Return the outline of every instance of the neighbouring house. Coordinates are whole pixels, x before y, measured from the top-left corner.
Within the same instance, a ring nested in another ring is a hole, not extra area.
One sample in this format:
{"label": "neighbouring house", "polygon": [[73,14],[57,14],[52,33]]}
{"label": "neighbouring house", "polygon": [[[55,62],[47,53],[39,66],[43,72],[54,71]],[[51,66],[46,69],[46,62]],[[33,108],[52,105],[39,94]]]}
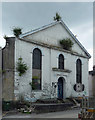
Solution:
{"label": "neighbouring house", "polygon": [[89,96],[95,96],[95,66],[94,64],[93,69],[92,71],[89,71]]}
{"label": "neighbouring house", "polygon": [[[88,62],[91,56],[69,29],[64,23],[62,20],[60,21],[54,22],[50,24],[23,34],[21,34],[18,38],[16,37],[10,37],[6,39],[6,45],[2,50],[2,57],[3,65],[2,63],[3,75],[3,99],[7,101],[12,100],[18,100],[23,97],[23,98],[27,100],[31,100],[33,98],[38,99],[43,98],[41,99],[48,98],[54,98],[63,99],[69,97],[79,97],[84,95],[88,96],[89,92],[88,91]],[[71,48],[72,49],[66,49],[60,44],[60,40],[67,39],[67,38],[71,40],[73,44]],[[22,61],[23,64],[28,68],[25,73],[21,75],[17,70],[17,65],[18,61]]]}

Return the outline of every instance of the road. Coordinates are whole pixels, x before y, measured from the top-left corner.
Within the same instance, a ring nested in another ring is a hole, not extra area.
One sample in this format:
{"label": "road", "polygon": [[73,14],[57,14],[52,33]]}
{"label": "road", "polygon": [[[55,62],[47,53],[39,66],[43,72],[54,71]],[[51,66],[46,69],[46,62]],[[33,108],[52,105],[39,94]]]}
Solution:
{"label": "road", "polygon": [[[32,113],[34,114],[20,114],[22,113],[17,114],[5,115],[3,118],[78,118],[78,112],[81,110],[77,109],[75,110],[69,110],[58,112],[47,113],[37,114]],[[24,119],[26,120],[28,119]],[[20,119],[20,120],[21,120],[22,119]]]}

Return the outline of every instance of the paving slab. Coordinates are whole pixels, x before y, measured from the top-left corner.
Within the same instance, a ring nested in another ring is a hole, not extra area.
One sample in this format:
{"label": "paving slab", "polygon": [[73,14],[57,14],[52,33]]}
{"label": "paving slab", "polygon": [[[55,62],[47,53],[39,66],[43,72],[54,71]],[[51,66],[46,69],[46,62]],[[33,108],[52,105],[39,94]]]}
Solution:
{"label": "paving slab", "polygon": [[81,109],[75,109],[73,110],[69,110],[58,112],[47,113],[35,114],[37,113],[27,114],[20,113],[12,114],[6,114],[5,117],[4,115],[2,120],[7,120],[11,119],[9,120],[13,119],[14,120],[15,117],[15,119],[19,118],[19,120],[22,119],[23,120],[24,119],[28,120],[30,118],[40,118],[38,119],[43,118],[44,118],[48,120],[48,119],[53,118],[53,119],[56,118],[78,118],[78,114],[80,110]]}

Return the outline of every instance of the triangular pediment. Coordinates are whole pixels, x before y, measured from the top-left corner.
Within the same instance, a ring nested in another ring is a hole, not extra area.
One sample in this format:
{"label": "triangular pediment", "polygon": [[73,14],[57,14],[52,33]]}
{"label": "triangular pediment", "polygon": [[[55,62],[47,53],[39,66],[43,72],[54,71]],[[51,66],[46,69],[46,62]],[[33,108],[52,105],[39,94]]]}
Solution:
{"label": "triangular pediment", "polygon": [[72,51],[77,52],[75,53],[81,54],[81,55],[89,58],[91,57],[90,55],[82,45],[72,33],[64,23],[63,21],[57,21],[59,22],[55,22],[50,24],[37,29],[26,33],[21,35],[20,34],[20,38],[25,40],[28,41],[33,42],[33,41],[45,44],[54,46],[59,47],[61,47],[60,42],[60,40],[68,38],[70,38],[74,44],[72,48]]}

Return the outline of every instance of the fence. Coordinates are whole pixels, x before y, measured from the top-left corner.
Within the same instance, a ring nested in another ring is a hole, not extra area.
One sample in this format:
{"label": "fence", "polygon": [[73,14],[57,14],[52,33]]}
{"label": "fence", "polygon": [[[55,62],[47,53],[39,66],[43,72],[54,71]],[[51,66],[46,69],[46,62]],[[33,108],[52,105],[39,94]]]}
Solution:
{"label": "fence", "polygon": [[95,97],[83,97],[82,102],[82,112],[81,110],[82,114],[82,118],[95,118]]}

